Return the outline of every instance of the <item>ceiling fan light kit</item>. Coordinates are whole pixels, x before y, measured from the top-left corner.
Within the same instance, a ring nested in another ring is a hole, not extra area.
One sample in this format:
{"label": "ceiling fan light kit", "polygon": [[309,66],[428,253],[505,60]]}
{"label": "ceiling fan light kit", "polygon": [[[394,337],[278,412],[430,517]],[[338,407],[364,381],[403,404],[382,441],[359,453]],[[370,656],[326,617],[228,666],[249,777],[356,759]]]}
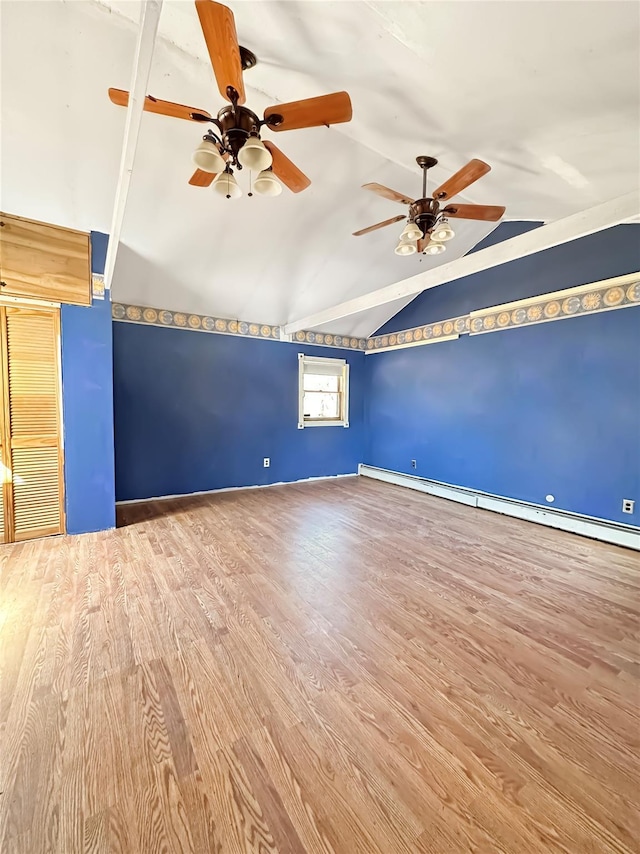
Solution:
{"label": "ceiling fan light kit", "polygon": [[455,233],[445,216],[442,219],[432,232],[432,240],[443,242],[447,242],[455,236]]}
{"label": "ceiling fan light kit", "polygon": [[242,196],[242,189],[238,184],[231,170],[227,167],[224,172],[220,173],[214,180],[212,189],[218,194],[226,197],[227,199],[238,198]]}
{"label": "ceiling fan light kit", "polygon": [[282,191],[282,186],[270,169],[262,170],[253,183],[253,190],[260,195],[271,197],[279,196]]}
{"label": "ceiling fan light kit", "polygon": [[238,154],[238,160],[241,166],[250,170],[259,172],[268,169],[272,164],[273,160],[271,155],[260,138],[256,134],[249,137],[240,150]]}
{"label": "ceiling fan light kit", "polygon": [[400,236],[400,240],[416,241],[422,237],[423,237],[423,233],[413,221],[409,221],[403,230]]}
{"label": "ceiling fan light kit", "polygon": [[407,241],[401,239],[395,249],[395,254],[402,256],[411,255],[417,253],[417,248],[415,243]]}
{"label": "ceiling fan light kit", "polygon": [[192,158],[195,165],[201,170],[206,172],[215,174],[220,173],[225,170],[225,163],[220,153],[219,146],[211,139],[206,135],[194,152]]}
{"label": "ceiling fan light kit", "polygon": [[[432,196],[427,196],[427,171],[438,163],[437,159],[429,156],[420,156],[415,159],[423,173],[422,197],[416,200],[411,199],[396,191],[376,183],[369,183],[362,186],[382,197],[409,206],[409,213],[406,225],[400,236],[400,241],[394,250],[397,255],[410,255],[416,252],[431,255],[443,254],[446,250],[446,243],[454,237],[455,233],[449,222],[449,217],[454,217],[485,221],[498,221],[505,212],[505,208],[500,206],[448,204],[441,209],[441,203],[462,191],[471,184],[490,171],[491,166],[478,159],[472,160],[433,192]],[[401,215],[355,232],[353,236],[361,236],[405,218]]]}
{"label": "ceiling fan light kit", "polygon": [[423,251],[426,255],[436,255],[444,253],[446,250],[446,246],[442,243],[431,239]]}
{"label": "ceiling fan light kit", "polygon": [[[252,52],[238,43],[234,15],[229,8],[212,0],[195,0],[196,9],[220,94],[229,102],[213,117],[206,111],[147,96],[143,107],[147,111],[201,123],[211,123],[216,129],[209,129],[193,155],[193,159],[198,169],[189,181],[189,185],[201,187],[215,184],[214,189],[230,199],[243,194],[233,175],[232,168],[260,173],[254,184],[255,191],[268,196],[278,196],[283,188],[277,178],[295,194],[309,187],[311,182],[272,142],[262,142],[260,131],[263,126],[275,132],[331,125],[351,121],[352,109],[349,95],[345,91],[268,107],[261,118],[244,105],[246,99],[242,72],[252,68],[259,62]],[[129,92],[112,88],[108,90],[111,101],[120,106],[128,106]],[[221,192],[224,185],[232,189],[227,193]],[[215,175],[226,177],[219,183]]]}

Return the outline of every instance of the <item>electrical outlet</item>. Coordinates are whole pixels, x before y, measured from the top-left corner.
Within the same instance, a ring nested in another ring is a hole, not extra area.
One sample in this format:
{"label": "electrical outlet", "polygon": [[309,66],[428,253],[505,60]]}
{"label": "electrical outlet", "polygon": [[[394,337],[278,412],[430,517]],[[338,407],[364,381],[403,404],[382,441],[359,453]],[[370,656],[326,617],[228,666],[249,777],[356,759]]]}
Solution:
{"label": "electrical outlet", "polygon": [[624,513],[633,514],[634,512],[635,501],[631,499],[623,499],[622,504],[622,512]]}
{"label": "electrical outlet", "polygon": [[417,463],[415,459],[412,459],[411,462],[411,467],[412,469],[416,469]]}
{"label": "electrical outlet", "polygon": [[263,467],[267,468],[270,467],[270,459],[269,457],[265,457],[263,460]]}

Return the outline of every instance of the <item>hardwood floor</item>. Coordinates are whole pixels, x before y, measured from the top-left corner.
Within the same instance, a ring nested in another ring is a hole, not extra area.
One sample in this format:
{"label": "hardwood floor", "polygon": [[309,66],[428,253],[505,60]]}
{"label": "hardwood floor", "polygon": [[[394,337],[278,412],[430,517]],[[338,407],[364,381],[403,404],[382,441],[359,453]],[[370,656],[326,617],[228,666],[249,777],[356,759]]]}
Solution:
{"label": "hardwood floor", "polygon": [[118,531],[2,546],[1,816],[0,847],[5,854],[104,852],[217,852],[374,854],[486,852],[490,854],[602,854],[638,851],[639,558],[630,551],[360,478],[125,507]]}

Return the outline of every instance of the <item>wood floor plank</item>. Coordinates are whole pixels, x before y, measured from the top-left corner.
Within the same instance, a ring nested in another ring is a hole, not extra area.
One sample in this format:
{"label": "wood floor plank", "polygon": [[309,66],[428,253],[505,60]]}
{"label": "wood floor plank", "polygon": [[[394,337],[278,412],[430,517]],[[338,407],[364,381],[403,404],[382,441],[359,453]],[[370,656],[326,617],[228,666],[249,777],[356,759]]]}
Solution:
{"label": "wood floor plank", "polygon": [[630,551],[361,478],[122,506],[117,531],[0,546],[0,849],[17,854],[151,854],[406,854],[638,854],[640,769],[640,560]]}

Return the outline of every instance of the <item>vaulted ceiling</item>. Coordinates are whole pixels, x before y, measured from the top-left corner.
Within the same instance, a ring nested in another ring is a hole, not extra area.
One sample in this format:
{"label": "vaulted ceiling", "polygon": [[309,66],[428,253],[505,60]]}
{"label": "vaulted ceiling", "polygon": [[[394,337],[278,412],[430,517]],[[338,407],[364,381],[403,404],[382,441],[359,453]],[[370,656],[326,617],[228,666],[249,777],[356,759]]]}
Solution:
{"label": "vaulted ceiling", "polygon": [[[195,124],[146,113],[143,120],[113,286],[115,300],[280,324],[386,285],[469,251],[494,225],[462,221],[446,255],[435,257],[395,257],[393,250],[401,224],[355,239],[351,232],[402,212],[402,208],[359,189],[366,181],[378,181],[412,196],[419,195],[420,179],[414,156],[425,153],[440,158],[432,179],[440,182],[474,156],[489,161],[494,171],[467,190],[464,201],[507,205],[506,219],[553,220],[637,187],[640,170],[640,7],[634,2],[455,2],[231,2],[241,43],[256,52],[259,65],[245,74],[248,106],[259,113],[269,104],[345,89],[351,94],[355,116],[350,124],[269,135],[314,182],[303,194],[226,200],[186,183],[193,170],[190,158],[203,130]],[[126,112],[108,101],[106,88],[129,86],[139,8],[134,0],[25,2],[2,0],[1,200],[2,210],[83,229],[109,230]],[[164,0],[149,89],[152,95],[216,112],[222,105],[192,1]],[[332,324],[332,332],[366,336],[396,312],[403,303],[387,305]]]}

